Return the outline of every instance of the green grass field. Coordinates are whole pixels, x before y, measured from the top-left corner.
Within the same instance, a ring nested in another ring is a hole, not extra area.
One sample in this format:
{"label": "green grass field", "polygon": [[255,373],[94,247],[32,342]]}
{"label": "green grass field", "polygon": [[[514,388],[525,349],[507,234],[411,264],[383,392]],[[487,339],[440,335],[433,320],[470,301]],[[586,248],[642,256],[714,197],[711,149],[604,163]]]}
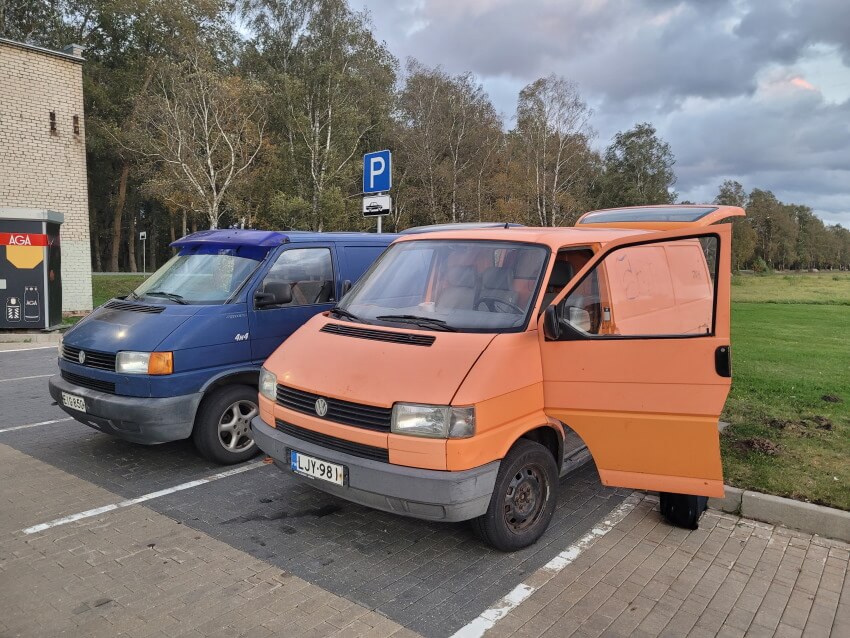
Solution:
{"label": "green grass field", "polygon": [[721,437],[725,478],[728,484],[850,510],[850,273],[828,274],[739,276],[733,289],[733,386],[723,417],[732,424]]}
{"label": "green grass field", "polygon": [[[731,423],[721,438],[726,482],[733,485],[850,510],[850,272],[789,275],[743,275],[733,277],[733,385],[723,418]],[[117,295],[123,295],[143,282],[142,275],[93,276],[95,306]],[[823,400],[824,396],[840,402]]]}

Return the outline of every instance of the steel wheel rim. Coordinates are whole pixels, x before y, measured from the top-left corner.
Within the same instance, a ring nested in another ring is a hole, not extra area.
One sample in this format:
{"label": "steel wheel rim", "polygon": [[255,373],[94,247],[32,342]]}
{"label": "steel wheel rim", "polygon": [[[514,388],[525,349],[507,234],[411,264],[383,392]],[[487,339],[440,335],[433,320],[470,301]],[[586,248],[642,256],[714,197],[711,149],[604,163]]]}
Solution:
{"label": "steel wheel rim", "polygon": [[505,524],[512,533],[523,533],[533,527],[541,519],[549,493],[549,488],[545,473],[539,465],[528,465],[519,469],[512,478],[505,495],[503,506]]}
{"label": "steel wheel rim", "polygon": [[240,400],[231,404],[223,412],[218,425],[218,440],[221,446],[229,453],[239,453],[247,450],[254,446],[254,442],[250,427],[251,419],[258,414],[258,408],[256,403],[246,400]]}

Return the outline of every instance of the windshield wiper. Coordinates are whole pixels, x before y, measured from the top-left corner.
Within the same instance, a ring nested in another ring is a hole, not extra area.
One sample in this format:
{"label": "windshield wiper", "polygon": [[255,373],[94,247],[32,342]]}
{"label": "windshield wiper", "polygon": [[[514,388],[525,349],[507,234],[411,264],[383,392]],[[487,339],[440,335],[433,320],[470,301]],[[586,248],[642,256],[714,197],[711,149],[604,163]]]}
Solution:
{"label": "windshield wiper", "polygon": [[427,328],[435,328],[439,330],[457,332],[457,328],[440,319],[406,314],[400,315],[385,315],[377,316],[376,319],[401,323],[410,323]]}
{"label": "windshield wiper", "polygon": [[134,300],[140,300],[141,298],[137,293],[136,295],[135,291],[130,291],[125,297],[125,298],[130,297]]}
{"label": "windshield wiper", "polygon": [[146,296],[161,297],[166,298],[179,304],[188,305],[188,302],[179,294],[162,291],[148,291],[143,294]]}
{"label": "windshield wiper", "polygon": [[365,323],[369,323],[356,315],[344,309],[337,307],[335,307],[330,310],[330,314],[333,314],[350,319],[350,320]]}

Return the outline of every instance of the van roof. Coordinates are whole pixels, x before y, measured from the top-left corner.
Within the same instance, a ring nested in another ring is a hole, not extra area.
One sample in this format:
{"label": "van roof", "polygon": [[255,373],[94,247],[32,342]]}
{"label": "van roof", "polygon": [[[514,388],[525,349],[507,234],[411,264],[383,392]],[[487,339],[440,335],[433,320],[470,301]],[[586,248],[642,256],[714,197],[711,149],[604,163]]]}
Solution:
{"label": "van roof", "polygon": [[400,236],[397,241],[405,241],[455,239],[495,240],[504,241],[519,241],[546,245],[555,250],[562,247],[572,245],[605,244],[623,237],[652,233],[650,231],[635,229],[609,228],[587,227],[521,227],[474,229],[459,229],[434,232],[422,234]]}
{"label": "van roof", "polygon": [[375,243],[387,245],[398,236],[394,234],[354,233],[330,233],[299,231],[274,231],[231,229],[222,229],[218,230],[206,230],[193,233],[171,243],[173,247],[199,246],[200,245],[271,247],[286,243],[302,243],[318,241],[325,241],[359,243]]}

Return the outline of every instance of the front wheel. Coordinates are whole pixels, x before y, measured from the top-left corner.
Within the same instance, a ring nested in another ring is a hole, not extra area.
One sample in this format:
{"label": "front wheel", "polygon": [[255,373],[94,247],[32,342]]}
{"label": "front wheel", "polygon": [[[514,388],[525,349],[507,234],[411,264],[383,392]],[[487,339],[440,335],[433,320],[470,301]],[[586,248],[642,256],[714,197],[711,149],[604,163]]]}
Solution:
{"label": "front wheel", "polygon": [[556,505],[558,482],[558,469],[550,451],[541,444],[525,439],[519,439],[511,449],[501,463],[487,512],[473,521],[474,527],[483,540],[500,551],[515,551],[535,543],[542,535],[550,523]]}
{"label": "front wheel", "polygon": [[258,414],[257,389],[244,385],[231,385],[214,390],[203,400],[197,414],[192,437],[197,450],[206,459],[222,464],[233,464],[245,461],[259,453],[250,426],[251,419]]}

